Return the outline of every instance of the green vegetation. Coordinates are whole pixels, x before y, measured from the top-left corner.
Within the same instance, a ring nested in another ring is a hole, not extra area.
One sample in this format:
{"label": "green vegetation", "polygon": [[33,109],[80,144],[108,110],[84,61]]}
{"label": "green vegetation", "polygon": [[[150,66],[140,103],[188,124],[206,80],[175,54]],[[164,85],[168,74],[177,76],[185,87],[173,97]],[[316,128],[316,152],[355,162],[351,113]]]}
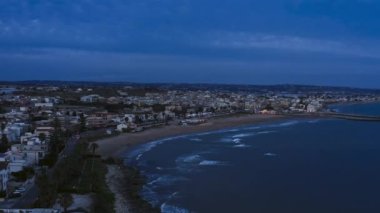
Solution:
{"label": "green vegetation", "polygon": [[46,139],[46,135],[44,133],[40,133],[38,136],[39,140],[41,141],[45,141]]}
{"label": "green vegetation", "polygon": [[[65,141],[70,137],[70,134],[65,134],[62,130],[60,122],[56,117],[53,124],[54,130],[50,138],[49,147],[49,154],[46,155],[45,158],[40,161],[40,165],[43,166],[47,166],[50,168],[54,166],[58,158],[58,154],[62,151],[65,145]],[[39,136],[40,139],[46,139],[46,136],[40,135]]]}
{"label": "green vegetation", "polygon": [[3,153],[7,151],[10,146],[8,140],[7,136],[5,135],[7,134],[2,134],[1,139],[0,148],[0,152]]}
{"label": "green vegetation", "polygon": [[31,167],[25,167],[22,171],[16,172],[12,172],[11,175],[15,178],[17,182],[23,182],[27,180],[29,178],[33,177],[34,173],[34,169]]}
{"label": "green vegetation", "polygon": [[58,194],[69,194],[73,193],[84,194],[93,194],[94,201],[93,212],[100,212],[104,213],[113,212],[114,197],[111,191],[110,192],[105,181],[105,176],[107,172],[106,164],[97,156],[93,154],[94,146],[89,146],[89,143],[82,141],[77,144],[75,148],[74,153],[68,156],[57,164],[57,168],[53,170],[52,175],[49,179],[45,176],[39,177],[37,182],[41,192],[38,202],[36,204],[37,207],[42,207],[51,206],[53,201],[54,201],[58,198]]}
{"label": "green vegetation", "polygon": [[56,182],[50,178],[48,176],[46,172],[36,177],[36,185],[38,186],[39,190],[39,196],[33,207],[38,208],[48,208],[52,206],[55,202],[57,197]]}
{"label": "green vegetation", "polygon": [[80,124],[79,128],[80,132],[84,132],[86,129],[86,118],[85,118],[83,113],[81,113],[80,116]]}
{"label": "green vegetation", "polygon": [[5,198],[7,195],[6,191],[0,191],[0,198]]}
{"label": "green vegetation", "polygon": [[72,206],[73,201],[73,198],[71,194],[67,193],[63,193],[58,196],[58,200],[61,207],[62,206],[64,209],[64,213],[68,212],[68,206],[69,208],[71,204]]}
{"label": "green vegetation", "polygon": [[7,112],[6,111],[1,105],[0,108],[0,114]]}

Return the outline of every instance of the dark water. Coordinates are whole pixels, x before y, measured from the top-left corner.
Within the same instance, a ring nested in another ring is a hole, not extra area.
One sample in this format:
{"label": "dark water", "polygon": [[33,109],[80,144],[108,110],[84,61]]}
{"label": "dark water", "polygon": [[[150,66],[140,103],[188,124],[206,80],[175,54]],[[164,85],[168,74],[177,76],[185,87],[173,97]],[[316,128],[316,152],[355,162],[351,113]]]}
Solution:
{"label": "dark water", "polygon": [[[129,161],[135,163],[148,178],[148,182],[142,192],[143,196],[153,204],[161,207],[163,212],[253,212],[264,213],[291,212],[322,213],[380,212],[380,123],[337,120],[292,120],[280,122],[248,126],[204,134],[197,134],[153,142],[137,149],[128,154]],[[356,112],[380,115],[380,104],[372,105],[353,105],[341,107],[348,112]]]}
{"label": "dark water", "polygon": [[366,104],[350,104],[338,105],[334,105],[330,108],[334,109],[339,112],[344,113],[354,114],[373,115],[380,115],[380,108],[379,110],[380,103],[370,103]]}

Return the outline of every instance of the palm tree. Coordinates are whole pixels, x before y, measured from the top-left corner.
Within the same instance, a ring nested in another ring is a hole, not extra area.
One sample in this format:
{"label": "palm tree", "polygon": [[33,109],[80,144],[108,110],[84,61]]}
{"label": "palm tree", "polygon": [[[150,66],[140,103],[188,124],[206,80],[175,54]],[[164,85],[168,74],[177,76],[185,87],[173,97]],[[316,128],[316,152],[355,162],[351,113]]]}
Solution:
{"label": "palm tree", "polygon": [[97,143],[91,143],[90,147],[92,151],[92,155],[94,155],[96,150],[97,148],[98,150],[99,146]]}

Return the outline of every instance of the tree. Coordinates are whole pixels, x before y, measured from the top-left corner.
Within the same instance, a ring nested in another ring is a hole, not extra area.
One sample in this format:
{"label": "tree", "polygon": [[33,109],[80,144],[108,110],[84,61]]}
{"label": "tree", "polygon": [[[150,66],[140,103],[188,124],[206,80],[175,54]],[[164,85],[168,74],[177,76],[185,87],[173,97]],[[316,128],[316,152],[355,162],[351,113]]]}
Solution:
{"label": "tree", "polygon": [[9,147],[8,139],[6,135],[7,134],[2,134],[0,148],[0,152],[3,153],[7,151]]}
{"label": "tree", "polygon": [[99,146],[97,143],[91,143],[90,148],[92,151],[92,160],[91,171],[93,171],[94,159],[94,155],[97,148],[98,150]]}
{"label": "tree", "polygon": [[40,133],[38,136],[38,137],[40,140],[41,141],[45,141],[46,139],[46,135],[44,133]]}
{"label": "tree", "polygon": [[53,183],[51,179],[50,181],[45,171],[45,174],[44,174],[37,176],[36,181],[36,185],[38,186],[39,190],[39,195],[37,203],[37,207],[47,208],[48,207],[52,206],[54,202],[56,199],[56,188],[54,183]]}
{"label": "tree", "polygon": [[5,109],[4,111],[3,107],[0,106],[0,113],[5,113]]}
{"label": "tree", "polygon": [[54,130],[50,138],[49,145],[49,150],[50,152],[48,158],[50,162],[51,160],[53,164],[54,164],[58,156],[58,154],[60,150],[64,145],[62,136],[63,136],[60,122],[58,118],[56,117],[54,120],[53,124]]}
{"label": "tree", "polygon": [[6,126],[7,125],[3,122],[2,124],[1,122],[1,131],[5,131],[4,130]]}
{"label": "tree", "polygon": [[97,143],[91,143],[90,147],[92,151],[93,156],[94,155],[96,150],[97,148],[98,150],[99,146]]}
{"label": "tree", "polygon": [[86,129],[86,119],[83,113],[81,113],[80,116],[80,132],[84,132]]}
{"label": "tree", "polygon": [[64,194],[60,194],[58,198],[58,201],[62,208],[63,206],[64,210],[64,213],[66,213],[68,208],[72,205],[73,201],[73,198],[71,194],[67,193],[62,193]]}

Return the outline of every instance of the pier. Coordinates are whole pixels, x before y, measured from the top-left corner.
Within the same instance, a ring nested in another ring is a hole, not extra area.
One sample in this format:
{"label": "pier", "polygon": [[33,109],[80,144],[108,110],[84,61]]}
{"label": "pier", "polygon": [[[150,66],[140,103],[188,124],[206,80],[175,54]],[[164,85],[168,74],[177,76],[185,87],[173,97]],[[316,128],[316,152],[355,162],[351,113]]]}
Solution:
{"label": "pier", "polygon": [[337,113],[318,113],[322,116],[326,116],[335,118],[348,120],[363,121],[369,121],[380,122],[380,116],[376,116],[364,115],[355,114]]}
{"label": "pier", "polygon": [[318,112],[316,113],[302,113],[290,114],[293,116],[308,118],[332,118],[348,120],[357,121],[363,121],[380,122],[380,116],[363,115],[357,114],[340,113],[332,112]]}

